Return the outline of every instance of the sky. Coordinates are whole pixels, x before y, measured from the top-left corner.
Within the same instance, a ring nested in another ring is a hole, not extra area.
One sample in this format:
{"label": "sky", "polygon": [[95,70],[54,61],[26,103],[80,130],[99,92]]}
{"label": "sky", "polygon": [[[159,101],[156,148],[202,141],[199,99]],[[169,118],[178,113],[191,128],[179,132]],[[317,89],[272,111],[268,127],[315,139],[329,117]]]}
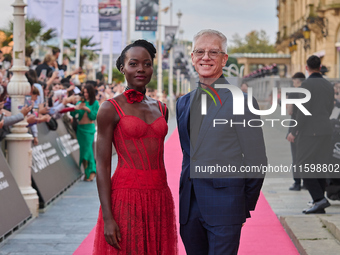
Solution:
{"label": "sky", "polygon": [[[276,33],[278,29],[278,19],[276,16],[276,1],[272,0],[262,0],[258,1],[250,0],[173,0],[173,16],[172,21],[173,25],[178,25],[178,19],[176,14],[180,10],[183,14],[181,20],[181,28],[184,32],[182,37],[186,40],[192,41],[193,36],[200,30],[208,28],[218,30],[226,35],[229,40],[228,45],[232,44],[231,40],[232,36],[236,33],[243,37],[252,30],[265,30],[272,44],[276,39]],[[7,27],[8,21],[12,19],[13,8],[11,5],[16,0],[0,0],[0,28]],[[162,24],[166,25],[170,25],[170,12],[162,15]],[[170,0],[160,0],[162,9],[170,5]],[[142,33],[131,32],[131,39],[138,39]],[[135,0],[130,0],[131,9],[135,9]],[[123,3],[128,0],[122,0]],[[133,22],[133,17],[130,18]],[[23,1],[27,3],[28,0]]]}

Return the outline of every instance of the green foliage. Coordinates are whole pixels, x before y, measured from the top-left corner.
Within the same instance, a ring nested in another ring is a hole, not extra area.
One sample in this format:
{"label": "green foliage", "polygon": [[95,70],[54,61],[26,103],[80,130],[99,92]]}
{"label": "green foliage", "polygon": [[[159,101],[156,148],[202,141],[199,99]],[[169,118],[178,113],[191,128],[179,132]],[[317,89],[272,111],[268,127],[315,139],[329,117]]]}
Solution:
{"label": "green foliage", "polygon": [[[151,89],[157,90],[157,65],[154,65],[153,71],[154,70],[152,77],[148,85],[146,86],[149,88],[153,88]],[[163,70],[162,76],[163,84],[163,90],[167,91],[166,92],[166,94],[168,94],[169,76],[169,71],[167,70]],[[177,84],[175,77],[175,74],[173,77],[173,89],[174,93],[176,92],[176,88]]]}
{"label": "green foliage", "polygon": [[[87,37],[81,38],[80,49],[80,66],[82,67],[84,63],[84,61],[87,57],[90,60],[95,60],[97,57],[97,53],[95,52],[99,50],[100,49],[92,50],[87,48],[92,47],[99,45],[99,43],[92,43],[91,41],[93,38],[93,36],[89,37]],[[64,46],[70,48],[74,55],[76,54],[76,43],[77,45],[76,39],[71,39],[69,40],[64,42]]]}
{"label": "green foliage", "polygon": [[233,41],[234,46],[229,47],[229,52],[232,53],[275,53],[276,51],[274,45],[270,44],[269,39],[265,31],[263,30],[259,31],[253,30],[245,36],[245,38],[240,37],[238,34],[234,34],[232,38],[232,43]]}
{"label": "green foliage", "polygon": [[[26,46],[26,56],[30,57],[33,52],[33,48],[30,44],[35,43],[39,44],[40,41],[45,42],[57,36],[56,31],[56,29],[49,29],[45,32],[43,33],[44,24],[39,20],[35,19],[25,19],[25,37],[26,43],[25,48]],[[13,27],[13,21],[9,21],[8,28],[6,28],[2,30],[6,35],[9,40],[8,40],[2,45],[4,46],[8,45],[9,42],[13,40]]]}
{"label": "green foliage", "polygon": [[239,66],[238,63],[237,59],[229,56],[228,59],[227,63],[226,64],[227,68],[230,64],[234,64],[238,66]]}
{"label": "green foliage", "polygon": [[124,76],[117,68],[113,68],[112,73],[112,78],[113,82],[118,83],[123,83],[125,81],[125,77]]}

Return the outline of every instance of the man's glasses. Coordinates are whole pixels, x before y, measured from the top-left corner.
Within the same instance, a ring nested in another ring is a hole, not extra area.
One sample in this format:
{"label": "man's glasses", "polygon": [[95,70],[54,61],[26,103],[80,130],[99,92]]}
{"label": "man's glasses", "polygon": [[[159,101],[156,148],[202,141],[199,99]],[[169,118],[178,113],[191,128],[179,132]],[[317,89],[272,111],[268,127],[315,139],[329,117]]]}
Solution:
{"label": "man's glasses", "polygon": [[195,56],[196,57],[201,58],[206,54],[204,53],[208,52],[208,57],[212,59],[213,59],[217,58],[220,53],[225,54],[225,52],[221,51],[217,50],[219,49],[214,49],[207,51],[206,51],[202,49],[197,49],[193,51],[193,53]]}

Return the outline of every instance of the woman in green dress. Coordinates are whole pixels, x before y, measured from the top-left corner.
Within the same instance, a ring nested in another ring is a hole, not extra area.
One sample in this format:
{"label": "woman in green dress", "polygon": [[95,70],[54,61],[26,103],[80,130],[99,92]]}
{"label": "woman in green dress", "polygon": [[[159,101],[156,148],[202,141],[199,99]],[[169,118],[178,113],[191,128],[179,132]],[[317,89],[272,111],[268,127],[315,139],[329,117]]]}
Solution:
{"label": "woman in green dress", "polygon": [[78,122],[77,129],[77,138],[80,148],[80,153],[79,168],[83,162],[83,164],[85,171],[85,181],[92,181],[96,175],[96,163],[94,157],[93,146],[94,136],[96,131],[94,121],[96,120],[97,114],[99,108],[99,104],[95,97],[95,91],[94,87],[90,84],[86,84],[83,90],[84,98],[76,103],[75,111],[71,112],[72,117],[76,117]]}

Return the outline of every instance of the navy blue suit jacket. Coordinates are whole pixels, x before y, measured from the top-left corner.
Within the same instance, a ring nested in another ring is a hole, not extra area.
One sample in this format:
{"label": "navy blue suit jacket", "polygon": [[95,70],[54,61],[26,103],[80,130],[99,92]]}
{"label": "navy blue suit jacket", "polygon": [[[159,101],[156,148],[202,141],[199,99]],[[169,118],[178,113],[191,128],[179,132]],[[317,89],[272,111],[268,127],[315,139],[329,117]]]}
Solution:
{"label": "navy blue suit jacket", "polygon": [[[223,225],[242,224],[250,215],[249,211],[254,210],[256,205],[263,182],[263,178],[231,178],[190,178],[190,160],[195,163],[206,159],[210,162],[219,161],[216,157],[216,151],[223,152],[224,160],[235,166],[239,169],[242,166],[256,166],[267,165],[267,161],[263,136],[262,128],[258,127],[257,128],[240,125],[217,125],[213,127],[213,119],[225,119],[240,122],[252,119],[259,119],[259,116],[252,114],[249,110],[247,104],[247,94],[244,94],[245,98],[245,115],[233,115],[233,99],[231,91],[224,88],[218,90],[223,106],[211,104],[208,108],[207,114],[203,120],[195,147],[192,146],[188,130],[190,111],[190,93],[192,97],[197,90],[190,92],[177,100],[176,114],[180,140],[183,154],[182,170],[180,180],[180,223],[184,224],[188,221],[192,185],[193,185],[199,208],[206,223],[212,226]],[[254,108],[258,108],[257,102],[253,99]]]}

